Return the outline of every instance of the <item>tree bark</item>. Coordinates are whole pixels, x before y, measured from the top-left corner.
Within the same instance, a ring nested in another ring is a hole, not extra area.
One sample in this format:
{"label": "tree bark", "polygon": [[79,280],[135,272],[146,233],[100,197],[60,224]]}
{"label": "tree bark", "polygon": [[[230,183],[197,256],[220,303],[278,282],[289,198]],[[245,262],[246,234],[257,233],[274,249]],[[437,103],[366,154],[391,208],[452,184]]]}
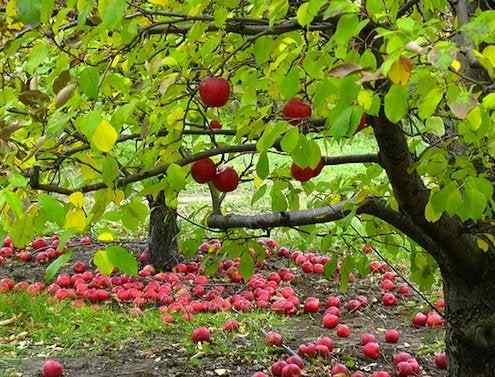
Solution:
{"label": "tree bark", "polygon": [[487,256],[487,268],[480,267],[480,272],[477,279],[472,279],[468,282],[448,269],[442,269],[446,307],[446,349],[448,357],[448,377],[484,377],[495,376],[495,302],[492,295],[495,290],[495,269],[493,261],[489,261]]}
{"label": "tree bark", "polygon": [[160,192],[156,199],[149,198],[150,212],[149,237],[148,243],[150,262],[156,268],[162,270],[171,270],[176,264],[180,262],[181,258],[179,254],[177,239],[179,231],[177,223],[177,216],[175,210],[167,206],[165,200],[164,193]]}

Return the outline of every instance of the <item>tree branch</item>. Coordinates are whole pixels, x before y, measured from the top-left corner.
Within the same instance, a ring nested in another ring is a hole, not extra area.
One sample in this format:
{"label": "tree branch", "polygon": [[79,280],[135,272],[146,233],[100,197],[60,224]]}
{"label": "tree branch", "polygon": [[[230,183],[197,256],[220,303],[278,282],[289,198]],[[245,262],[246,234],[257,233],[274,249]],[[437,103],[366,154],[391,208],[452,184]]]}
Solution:
{"label": "tree branch", "polygon": [[[314,224],[328,223],[342,219],[351,212],[352,201],[344,201],[334,205],[311,209],[295,211],[286,211],[263,214],[251,215],[239,215],[235,214],[225,215],[214,214],[210,215],[207,221],[208,227],[220,229],[224,230],[234,228],[269,229],[279,227],[293,227]],[[384,221],[393,226],[408,236],[424,248],[435,254],[440,252],[438,245],[418,227],[411,221],[410,217],[394,210],[386,204],[382,198],[370,197],[357,205],[356,214],[366,214],[371,215]]]}
{"label": "tree branch", "polygon": [[[184,158],[175,162],[178,166],[184,166],[196,161],[213,156],[231,153],[254,153],[257,151],[255,143],[241,145],[225,146],[210,149]],[[115,181],[115,186],[119,187],[163,174],[165,174],[170,164],[164,164],[150,169],[144,170],[138,173],[129,175]],[[46,185],[39,183],[31,188],[35,189],[69,195],[74,192],[83,192],[83,193],[95,191],[108,187],[105,183],[101,182],[72,189],[63,188],[55,185]],[[378,162],[378,156],[375,154],[365,154],[361,155],[353,155],[345,156],[325,157],[325,165],[335,165],[351,163],[357,163]]]}
{"label": "tree branch", "polygon": [[379,146],[379,156],[380,162],[386,172],[401,211],[409,216],[414,224],[421,229],[430,237],[443,248],[444,252],[437,256],[437,261],[441,263],[449,259],[454,261],[456,265],[468,268],[475,260],[476,252],[469,253],[468,250],[479,250],[471,237],[465,234],[463,224],[458,220],[444,214],[437,222],[431,223],[425,219],[425,209],[429,199],[430,190],[425,185],[422,179],[413,167],[414,162],[408,148],[407,141],[403,132],[399,125],[391,123],[382,111],[378,117],[370,117],[370,123],[373,128],[375,137]]}

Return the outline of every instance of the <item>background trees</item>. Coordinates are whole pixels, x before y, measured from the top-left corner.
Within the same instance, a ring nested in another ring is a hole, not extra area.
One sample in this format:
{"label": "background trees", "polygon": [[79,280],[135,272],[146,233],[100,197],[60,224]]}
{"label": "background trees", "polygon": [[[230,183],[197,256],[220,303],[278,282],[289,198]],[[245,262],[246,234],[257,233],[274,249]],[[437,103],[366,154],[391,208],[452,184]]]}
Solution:
{"label": "background trees", "polygon": [[[205,226],[227,231],[226,238],[236,239],[250,236],[243,228],[271,229],[277,227],[299,228],[309,237],[324,234],[338,235],[350,231],[373,235],[377,227],[397,230],[412,240],[412,267],[419,281],[428,281],[437,263],[445,285],[450,376],[487,376],[494,367],[493,305],[489,299],[493,286],[493,191],[495,143],[493,122],[494,16],[490,2],[448,1],[289,1],[141,1],[64,2],[19,0],[7,2],[2,8],[1,167],[1,229],[21,245],[51,227],[64,230],[63,240],[105,221],[119,221],[132,232],[151,214],[150,237],[154,262],[167,267],[177,256],[163,251],[175,250],[175,211],[178,194],[193,182],[188,178],[191,163],[209,157],[220,167],[233,165],[243,185],[255,184],[254,201],[269,195],[271,207],[266,215],[227,214],[221,209],[225,195],[209,184],[213,204]],[[370,164],[350,181],[301,177],[291,167],[316,169],[322,160],[327,165],[362,163]],[[226,106],[211,107],[199,98],[200,82],[208,76],[227,79],[231,89]],[[376,148],[357,155],[336,156],[326,153],[328,143],[350,143],[366,134],[376,140]],[[283,106],[295,97],[311,105],[311,116],[295,121],[283,116]],[[185,247],[195,248],[201,239],[189,237]],[[349,255],[347,265],[352,267],[356,259]],[[334,225],[315,225],[340,220]],[[143,198],[148,196],[151,212]],[[327,245],[333,237],[324,237]]]}

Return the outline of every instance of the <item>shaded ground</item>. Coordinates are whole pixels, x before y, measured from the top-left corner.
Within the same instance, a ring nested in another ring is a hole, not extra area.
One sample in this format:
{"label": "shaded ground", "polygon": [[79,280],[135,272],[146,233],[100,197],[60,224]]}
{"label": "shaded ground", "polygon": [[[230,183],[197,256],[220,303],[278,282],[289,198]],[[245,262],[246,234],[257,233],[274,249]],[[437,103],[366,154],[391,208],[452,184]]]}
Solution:
{"label": "shaded ground", "polygon": [[[216,376],[249,377],[257,370],[267,371],[271,363],[284,355],[281,349],[267,349],[257,328],[272,329],[283,334],[287,345],[295,351],[301,343],[312,341],[318,336],[329,335],[336,344],[330,360],[314,360],[305,367],[305,376],[328,376],[328,370],[334,361],[343,362],[353,370],[359,370],[369,373],[382,369],[392,372],[391,357],[397,350],[404,350],[416,356],[424,371],[423,376],[439,377],[447,375],[433,366],[432,353],[441,349],[442,330],[424,329],[414,329],[410,324],[410,318],[423,307],[415,297],[393,308],[386,308],[381,303],[381,292],[378,286],[380,276],[370,275],[351,284],[343,299],[365,294],[369,301],[368,307],[361,312],[349,313],[343,309],[342,321],[353,329],[350,338],[336,337],[335,330],[321,328],[321,314],[312,315],[306,314],[290,317],[281,316],[280,321],[260,320],[249,313],[240,315],[226,313],[198,319],[193,323],[180,321],[162,332],[152,326],[160,326],[158,309],[150,309],[151,316],[158,322],[133,336],[96,347],[91,347],[91,339],[87,347],[75,342],[73,347],[58,347],[48,341],[37,344],[26,334],[18,340],[11,341],[7,339],[20,335],[22,326],[12,328],[8,325],[0,327],[0,377],[23,376],[39,376],[40,365],[48,355],[60,359],[65,366],[66,376],[83,377],[129,376],[142,377],[166,376],[171,377]],[[293,271],[297,273],[296,279],[292,284],[302,301],[309,296],[319,297],[323,305],[329,294],[338,294],[338,283],[322,279],[321,275],[303,274],[298,267],[293,266]],[[18,280],[40,281],[47,267],[10,261],[6,266],[0,268],[0,278],[8,276]],[[369,332],[376,335],[382,349],[382,357],[372,362],[362,356],[359,341],[362,332]],[[202,321],[214,321],[203,324],[213,328],[213,344],[202,348],[192,345],[188,340],[192,326],[203,325]],[[234,315],[243,323],[253,322],[236,335],[223,335],[220,327],[224,320]],[[398,345],[387,345],[383,340],[383,332],[389,328],[396,328],[402,333]],[[76,248],[75,259],[89,262],[94,248]],[[274,270],[288,262],[275,259],[267,269]],[[133,243],[132,249],[142,250],[143,244]],[[7,319],[0,309],[0,321]],[[70,271],[69,266],[61,271]],[[121,311],[121,307],[110,310]]]}

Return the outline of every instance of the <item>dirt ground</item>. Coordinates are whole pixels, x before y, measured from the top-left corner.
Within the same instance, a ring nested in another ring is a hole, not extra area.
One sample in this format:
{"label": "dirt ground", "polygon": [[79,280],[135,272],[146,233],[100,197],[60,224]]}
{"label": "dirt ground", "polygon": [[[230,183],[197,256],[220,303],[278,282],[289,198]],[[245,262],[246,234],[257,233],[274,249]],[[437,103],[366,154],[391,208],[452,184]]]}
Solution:
{"label": "dirt ground", "polygon": [[[344,300],[361,294],[368,298],[369,304],[363,311],[352,313],[343,310],[342,321],[353,329],[349,338],[340,338],[336,336],[335,329],[324,329],[321,325],[321,313],[313,315],[302,314],[288,318],[284,329],[276,329],[288,335],[285,343],[295,351],[301,343],[312,341],[319,336],[328,335],[334,340],[335,345],[331,359],[325,361],[315,360],[307,364],[304,376],[328,376],[330,365],[336,361],[354,365],[352,370],[360,370],[366,373],[381,369],[393,371],[392,356],[396,351],[405,351],[414,355],[422,367],[423,372],[422,376],[439,377],[446,376],[446,372],[436,369],[433,363],[432,350],[428,347],[443,337],[443,330],[426,328],[416,329],[411,326],[411,316],[425,307],[415,296],[392,308],[381,305],[381,292],[378,286],[381,277],[371,274],[350,284],[348,292],[342,295]],[[198,365],[191,363],[191,352],[163,337],[156,337],[143,343],[139,339],[131,340],[121,349],[106,349],[96,354],[78,350],[79,356],[59,357],[65,366],[66,376],[89,377],[131,376],[136,377],[153,377],[157,376],[176,377],[216,376],[249,377],[256,371],[263,370],[266,374],[271,363],[284,355],[283,350],[273,356],[273,360],[256,360],[239,353],[224,355],[209,352],[201,356]],[[297,274],[292,284],[302,301],[309,296],[317,296],[323,304],[330,294],[338,294],[338,283],[324,279],[321,275],[303,274],[299,267],[293,267]],[[31,263],[21,263],[13,261],[0,268],[0,277],[10,277],[16,280],[41,281],[46,267]],[[363,332],[368,332],[376,335],[383,353],[378,360],[370,362],[361,355],[360,336]],[[0,377],[9,376],[39,376],[40,358],[26,358],[14,367],[17,372],[13,374],[2,374],[1,369],[2,354],[0,352]],[[383,342],[383,332],[390,328],[398,329],[402,336],[397,346]],[[95,248],[75,248],[75,259],[89,262]],[[282,265],[287,265],[287,261],[276,258],[268,263],[265,274],[271,270],[275,271]],[[144,248],[144,243],[136,242],[127,245],[138,253]],[[68,271],[70,267],[65,267],[61,272]]]}

